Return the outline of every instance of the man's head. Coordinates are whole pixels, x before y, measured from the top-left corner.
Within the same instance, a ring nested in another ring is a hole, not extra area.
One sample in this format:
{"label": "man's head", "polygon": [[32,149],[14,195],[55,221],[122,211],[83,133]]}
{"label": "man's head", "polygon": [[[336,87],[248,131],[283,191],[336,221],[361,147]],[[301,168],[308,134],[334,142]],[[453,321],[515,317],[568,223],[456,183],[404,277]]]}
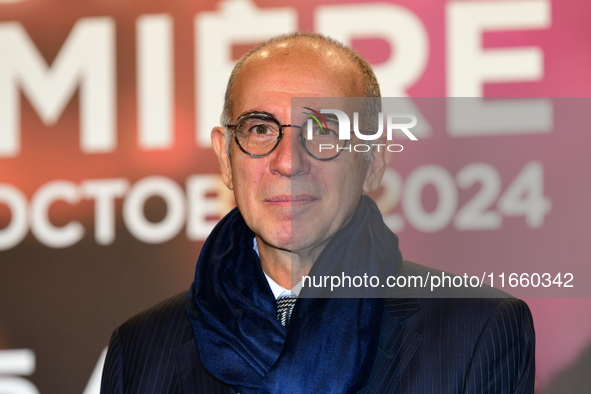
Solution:
{"label": "man's head", "polygon": [[[364,160],[363,154],[345,151],[333,160],[320,161],[307,154],[298,138],[300,131],[297,127],[283,127],[283,138],[272,153],[263,157],[252,157],[241,151],[231,135],[222,127],[216,127],[212,132],[213,145],[219,159],[224,183],[234,191],[236,202],[247,224],[262,242],[276,248],[301,253],[316,254],[325,244],[350,218],[363,192],[368,193],[377,188],[387,162],[384,152],[373,152],[369,160]],[[273,39],[257,47],[240,60],[230,77],[222,120],[223,124],[233,124],[244,114],[255,112],[271,115],[282,125],[298,124],[299,119],[292,119],[291,97],[379,97],[379,87],[369,65],[350,49],[322,36],[308,33],[296,33]]]}
{"label": "man's head", "polygon": [[235,120],[233,109],[234,97],[233,92],[234,83],[244,64],[250,57],[264,49],[275,45],[292,41],[297,41],[304,45],[330,47],[335,50],[340,52],[347,57],[350,62],[356,64],[363,79],[364,93],[358,97],[371,97],[380,98],[381,96],[379,84],[371,67],[367,61],[349,47],[329,37],[317,33],[301,32],[296,32],[285,35],[277,36],[259,44],[239,59],[234,68],[230,76],[225,93],[223,111],[221,117],[221,125],[228,124]]}

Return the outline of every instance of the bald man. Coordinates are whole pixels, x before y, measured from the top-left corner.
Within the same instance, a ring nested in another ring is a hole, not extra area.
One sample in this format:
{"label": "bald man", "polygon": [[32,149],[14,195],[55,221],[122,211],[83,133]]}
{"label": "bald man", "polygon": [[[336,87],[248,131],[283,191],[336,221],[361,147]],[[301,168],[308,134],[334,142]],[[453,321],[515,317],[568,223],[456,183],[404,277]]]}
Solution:
{"label": "bald man", "polygon": [[237,63],[227,87],[221,126],[212,130],[212,143],[220,164],[223,182],[234,192],[237,208],[220,221],[203,246],[190,290],[130,319],[113,333],[103,375],[101,393],[478,393],[532,393],[534,378],[534,334],[530,312],[525,304],[491,288],[485,291],[487,298],[459,298],[443,299],[408,296],[401,298],[313,298],[296,284],[301,277],[325,268],[356,269],[361,261],[387,268],[389,274],[426,273],[429,269],[402,260],[396,237],[385,225],[375,203],[365,195],[377,189],[390,157],[386,150],[373,149],[363,154],[348,150],[321,149],[316,142],[335,138],[335,133],[320,126],[309,140],[303,137],[305,120],[292,112],[292,97],[380,97],[379,87],[369,64],[349,48],[318,34],[296,33],[271,39],[250,51]]}

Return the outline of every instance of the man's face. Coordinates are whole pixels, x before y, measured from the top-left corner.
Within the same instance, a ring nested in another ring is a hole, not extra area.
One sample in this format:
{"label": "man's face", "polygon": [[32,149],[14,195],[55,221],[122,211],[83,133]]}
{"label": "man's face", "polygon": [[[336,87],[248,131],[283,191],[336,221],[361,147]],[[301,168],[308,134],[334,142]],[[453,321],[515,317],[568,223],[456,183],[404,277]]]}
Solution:
{"label": "man's face", "polygon": [[[237,147],[235,141],[231,141],[229,159],[226,154],[222,128],[216,128],[212,134],[214,145],[220,160],[223,178],[227,186],[234,190],[236,202],[249,228],[264,242],[273,247],[299,253],[311,253],[320,248],[346,223],[353,213],[363,191],[370,192],[377,187],[381,176],[380,168],[376,173],[376,165],[383,165],[383,160],[364,161],[362,153],[344,151],[335,159],[328,161],[320,161],[308,155],[298,140],[299,128],[285,127],[283,138],[277,148],[268,156],[257,158],[250,157]],[[340,53],[317,52],[297,46],[290,48],[288,43],[288,48],[272,48],[249,59],[243,66],[234,86],[233,122],[242,114],[253,111],[259,111],[272,114],[281,124],[302,124],[303,119],[291,119],[291,97],[358,97],[364,95],[363,85],[356,67]]]}

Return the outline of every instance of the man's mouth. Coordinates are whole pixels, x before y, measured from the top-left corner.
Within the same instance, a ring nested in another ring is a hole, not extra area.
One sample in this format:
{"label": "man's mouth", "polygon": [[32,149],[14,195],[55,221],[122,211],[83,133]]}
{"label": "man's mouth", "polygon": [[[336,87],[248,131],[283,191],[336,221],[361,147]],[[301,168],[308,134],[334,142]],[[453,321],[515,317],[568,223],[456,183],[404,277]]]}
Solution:
{"label": "man's mouth", "polygon": [[301,194],[295,195],[288,194],[284,195],[278,195],[265,199],[265,202],[272,204],[291,206],[296,205],[302,205],[316,201],[318,198],[314,196],[307,194]]}

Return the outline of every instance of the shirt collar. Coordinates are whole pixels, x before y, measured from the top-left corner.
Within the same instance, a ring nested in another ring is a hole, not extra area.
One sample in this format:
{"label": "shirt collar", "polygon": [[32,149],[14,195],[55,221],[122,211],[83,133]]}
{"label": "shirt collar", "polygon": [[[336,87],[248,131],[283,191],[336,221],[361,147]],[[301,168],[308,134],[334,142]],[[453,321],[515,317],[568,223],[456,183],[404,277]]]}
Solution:
{"label": "shirt collar", "polygon": [[[300,291],[301,291],[302,285],[301,281],[297,284],[290,290],[282,286],[277,283],[263,271],[268,282],[270,288],[273,294],[276,299],[280,297],[294,295],[298,296]],[[259,257],[260,257],[256,236],[253,241],[253,248]]]}

